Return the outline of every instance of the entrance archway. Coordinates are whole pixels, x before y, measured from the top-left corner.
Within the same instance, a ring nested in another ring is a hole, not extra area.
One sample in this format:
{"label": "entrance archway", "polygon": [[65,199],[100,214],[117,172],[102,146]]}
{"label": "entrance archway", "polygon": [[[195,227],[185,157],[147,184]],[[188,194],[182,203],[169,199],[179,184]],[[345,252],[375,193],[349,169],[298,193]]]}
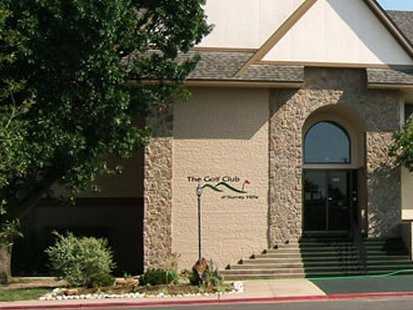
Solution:
{"label": "entrance archway", "polygon": [[338,106],[328,106],[315,111],[307,120],[303,129],[303,235],[347,235],[356,225],[361,228],[363,224],[363,218],[366,213],[363,209],[363,196],[365,196],[363,188],[364,179],[364,129],[361,122],[355,114],[347,108]]}

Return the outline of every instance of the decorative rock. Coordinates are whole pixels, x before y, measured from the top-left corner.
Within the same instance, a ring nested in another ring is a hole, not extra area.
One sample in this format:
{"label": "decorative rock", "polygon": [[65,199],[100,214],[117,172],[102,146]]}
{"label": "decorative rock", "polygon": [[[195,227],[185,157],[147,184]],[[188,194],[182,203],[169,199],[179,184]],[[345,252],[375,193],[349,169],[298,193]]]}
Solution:
{"label": "decorative rock", "polygon": [[216,295],[220,296],[225,294],[230,295],[244,292],[244,287],[243,282],[235,282],[232,284],[233,288],[231,291],[223,293],[219,292],[212,294],[207,292],[205,293],[200,293],[172,294],[166,294],[163,292],[161,292],[156,295],[136,292],[136,293],[111,294],[103,293],[74,295],[75,290],[71,290],[71,292],[68,292],[69,290],[56,289],[51,292],[44,295],[39,298],[40,301],[51,301],[74,300],[106,299],[134,298],[178,298],[200,296],[212,296]]}
{"label": "decorative rock", "polygon": [[71,296],[80,294],[79,293],[79,290],[77,289],[68,289],[64,291],[63,294],[67,296]]}

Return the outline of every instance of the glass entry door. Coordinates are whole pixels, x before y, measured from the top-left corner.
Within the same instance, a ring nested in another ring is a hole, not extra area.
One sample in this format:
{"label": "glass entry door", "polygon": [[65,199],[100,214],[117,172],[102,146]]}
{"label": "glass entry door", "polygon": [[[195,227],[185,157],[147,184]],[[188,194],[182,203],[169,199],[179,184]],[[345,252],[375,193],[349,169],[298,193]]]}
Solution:
{"label": "glass entry door", "polygon": [[329,233],[327,232],[336,233],[340,232],[349,233],[351,226],[350,217],[353,206],[352,197],[355,197],[355,193],[356,185],[353,171],[304,170],[304,218],[304,233]]}

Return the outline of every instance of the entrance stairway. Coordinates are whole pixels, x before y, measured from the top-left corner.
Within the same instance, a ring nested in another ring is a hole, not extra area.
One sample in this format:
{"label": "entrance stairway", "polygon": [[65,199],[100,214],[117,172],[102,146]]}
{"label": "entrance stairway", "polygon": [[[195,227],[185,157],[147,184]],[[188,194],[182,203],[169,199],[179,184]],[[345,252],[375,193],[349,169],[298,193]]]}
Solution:
{"label": "entrance stairway", "polygon": [[222,272],[226,280],[271,279],[314,277],[343,276],[370,274],[384,274],[400,270],[413,269],[413,264],[401,239],[384,240],[380,239],[371,239],[363,240],[363,252],[350,240],[344,239],[325,239],[307,238],[297,242],[293,242],[277,246],[273,249],[265,250],[261,255],[253,255],[248,259],[242,260],[235,265],[228,266],[226,270]]}

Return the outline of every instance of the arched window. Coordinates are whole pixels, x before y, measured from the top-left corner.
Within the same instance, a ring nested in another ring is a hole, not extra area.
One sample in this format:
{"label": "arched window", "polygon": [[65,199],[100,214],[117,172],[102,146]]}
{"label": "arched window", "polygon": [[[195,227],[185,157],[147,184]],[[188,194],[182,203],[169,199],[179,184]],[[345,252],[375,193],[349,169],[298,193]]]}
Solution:
{"label": "arched window", "polygon": [[340,126],[332,122],[323,121],[315,124],[308,130],[305,136],[304,147],[304,164],[351,164],[351,142],[348,133]]}

